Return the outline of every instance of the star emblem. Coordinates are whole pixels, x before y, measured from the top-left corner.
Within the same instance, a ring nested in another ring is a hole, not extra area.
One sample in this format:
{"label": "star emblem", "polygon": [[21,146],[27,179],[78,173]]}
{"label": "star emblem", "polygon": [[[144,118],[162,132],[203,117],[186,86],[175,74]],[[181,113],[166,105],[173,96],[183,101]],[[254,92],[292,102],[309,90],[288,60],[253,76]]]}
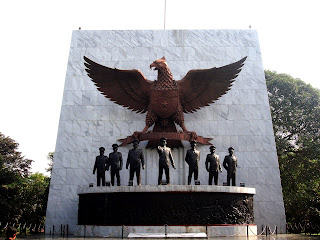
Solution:
{"label": "star emblem", "polygon": [[166,108],[168,107],[168,103],[165,101],[161,103],[165,109]]}

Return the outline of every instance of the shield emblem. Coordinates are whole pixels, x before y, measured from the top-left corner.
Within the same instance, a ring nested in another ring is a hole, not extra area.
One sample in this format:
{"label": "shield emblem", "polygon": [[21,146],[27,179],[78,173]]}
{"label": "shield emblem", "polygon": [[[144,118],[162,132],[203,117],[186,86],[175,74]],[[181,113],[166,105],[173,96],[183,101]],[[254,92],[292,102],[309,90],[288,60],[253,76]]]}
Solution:
{"label": "shield emblem", "polygon": [[150,110],[160,118],[165,119],[170,117],[178,111],[179,107],[179,94],[178,89],[173,89],[175,90],[152,90],[150,97]]}

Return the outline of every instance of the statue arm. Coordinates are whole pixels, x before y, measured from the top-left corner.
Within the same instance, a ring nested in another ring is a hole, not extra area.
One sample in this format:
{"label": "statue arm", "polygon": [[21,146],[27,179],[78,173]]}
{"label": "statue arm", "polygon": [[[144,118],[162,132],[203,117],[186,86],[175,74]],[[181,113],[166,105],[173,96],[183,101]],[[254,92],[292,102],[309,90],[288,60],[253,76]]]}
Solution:
{"label": "statue arm", "polygon": [[145,166],[144,155],[142,149],[141,152],[141,159],[142,167],[144,170]]}
{"label": "statue arm", "polygon": [[126,169],[128,169],[130,162],[130,152],[129,150],[126,164]]}
{"label": "statue arm", "polygon": [[173,169],[174,168],[175,170],[176,166],[175,168],[175,163],[173,158],[171,150],[170,149],[169,156]]}
{"label": "statue arm", "polygon": [[94,175],[97,168],[97,160],[96,158],[93,170],[93,173]]}
{"label": "statue arm", "polygon": [[209,172],[209,160],[208,155],[207,155],[205,163],[206,170]]}
{"label": "statue arm", "polygon": [[228,170],[227,160],[225,156],[223,163],[223,167],[227,170]]}
{"label": "statue arm", "polygon": [[123,160],[122,155],[120,152],[119,154],[120,168],[121,171],[123,166]]}
{"label": "statue arm", "polygon": [[217,157],[218,161],[219,171],[222,172],[222,168],[220,163],[220,159],[218,155]]}
{"label": "statue arm", "polygon": [[189,156],[188,151],[187,151],[185,159],[185,160],[189,165],[189,159],[190,161]]}
{"label": "statue arm", "polygon": [[110,162],[109,160],[110,158],[110,155],[109,153],[109,159],[107,156],[106,157],[105,164],[107,172],[108,170],[109,172]]}

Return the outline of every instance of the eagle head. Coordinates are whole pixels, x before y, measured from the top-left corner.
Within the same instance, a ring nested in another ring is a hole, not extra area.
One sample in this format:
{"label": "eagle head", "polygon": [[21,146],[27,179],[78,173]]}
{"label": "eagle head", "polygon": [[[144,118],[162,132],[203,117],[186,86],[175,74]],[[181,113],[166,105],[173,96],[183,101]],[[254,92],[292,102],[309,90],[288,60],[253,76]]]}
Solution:
{"label": "eagle head", "polygon": [[163,57],[159,59],[154,61],[151,65],[150,63],[150,69],[154,68],[152,69],[154,70],[163,71],[164,69],[168,68],[168,65],[167,65],[165,57]]}

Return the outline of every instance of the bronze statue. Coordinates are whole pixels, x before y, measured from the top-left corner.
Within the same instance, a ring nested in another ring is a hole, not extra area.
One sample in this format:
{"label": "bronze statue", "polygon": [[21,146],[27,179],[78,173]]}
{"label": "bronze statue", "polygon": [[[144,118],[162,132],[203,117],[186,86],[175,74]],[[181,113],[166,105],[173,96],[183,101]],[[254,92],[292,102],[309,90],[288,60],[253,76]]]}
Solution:
{"label": "bronze statue", "polygon": [[236,175],[237,159],[235,155],[234,154],[234,150],[231,146],[228,150],[229,151],[229,155],[225,156],[223,164],[223,166],[227,171],[227,185],[230,186],[230,179],[232,179],[232,186],[236,186]]}
{"label": "bronze statue", "polygon": [[185,160],[189,166],[188,183],[189,186],[191,183],[192,176],[194,173],[194,179],[195,181],[198,180],[199,168],[200,155],[200,151],[196,149],[196,143],[197,142],[193,141],[189,144],[191,144],[191,149],[188,150],[186,154]]}
{"label": "bronze statue", "polygon": [[96,169],[97,171],[97,186],[100,186],[100,182],[102,182],[102,186],[105,186],[105,172],[107,168],[108,161],[108,157],[106,156],[104,156],[105,148],[103,147],[99,147],[100,155],[96,157],[96,158],[93,170],[93,174],[95,174]]}
{"label": "bronze statue", "polygon": [[135,172],[137,180],[137,185],[141,185],[141,177],[140,172],[141,166],[143,170],[145,167],[144,157],[142,149],[138,148],[139,144],[139,142],[138,140],[134,140],[133,143],[133,149],[129,150],[128,155],[126,166],[126,168],[127,170],[130,164],[130,171],[129,180],[133,180]]}
{"label": "bronze statue", "polygon": [[111,167],[111,183],[113,187],[114,185],[114,179],[116,175],[117,181],[117,186],[120,186],[121,183],[120,178],[120,170],[122,170],[123,162],[122,155],[119,151],[118,153],[118,144],[114,144],[112,145],[113,149],[113,152],[109,154],[109,159],[107,167],[107,170],[109,170],[110,165]]}
{"label": "bronze statue", "polygon": [[175,170],[175,165],[171,150],[170,148],[166,146],[167,144],[167,139],[165,138],[161,138],[160,141],[160,146],[157,147],[157,151],[159,155],[159,166],[158,185],[162,184],[161,183],[163,173],[163,171],[165,171],[166,179],[167,184],[170,184],[170,176],[169,169],[170,161],[172,166]]}
{"label": "bronze statue", "polygon": [[209,185],[212,185],[212,181],[214,177],[214,184],[217,185],[218,185],[218,179],[219,171],[222,172],[222,170],[219,157],[216,153],[215,155],[215,146],[210,146],[210,154],[207,155],[205,164],[206,168],[206,169],[209,173]]}
{"label": "bronze statue", "polygon": [[[146,117],[146,125],[141,134],[146,133],[149,128],[154,124],[153,132],[163,133],[165,132],[178,133],[176,128],[175,123],[181,127],[183,132],[179,135],[175,135],[170,139],[179,139],[172,142],[171,147],[182,147],[180,140],[196,140],[204,144],[211,144],[195,133],[187,130],[184,123],[184,113],[194,112],[203,107],[207,106],[215,101],[227,92],[231,87],[234,80],[238,75],[247,57],[245,57],[237,62],[221,67],[217,68],[194,70],[190,70],[182,80],[175,81],[172,74],[164,57],[153,62],[150,67],[158,71],[157,81],[148,81],[143,74],[138,70],[121,70],[114,68],[105,67],[85,57],[84,57],[86,69],[88,75],[96,85],[98,90],[105,96],[118,104],[140,113],[147,112]],[[157,139],[142,139],[145,140],[150,140],[147,147],[155,148],[157,144]],[[130,143],[129,139],[136,137],[141,141],[140,135],[136,135],[121,140],[123,145]],[[187,135],[190,139],[184,139]]]}

